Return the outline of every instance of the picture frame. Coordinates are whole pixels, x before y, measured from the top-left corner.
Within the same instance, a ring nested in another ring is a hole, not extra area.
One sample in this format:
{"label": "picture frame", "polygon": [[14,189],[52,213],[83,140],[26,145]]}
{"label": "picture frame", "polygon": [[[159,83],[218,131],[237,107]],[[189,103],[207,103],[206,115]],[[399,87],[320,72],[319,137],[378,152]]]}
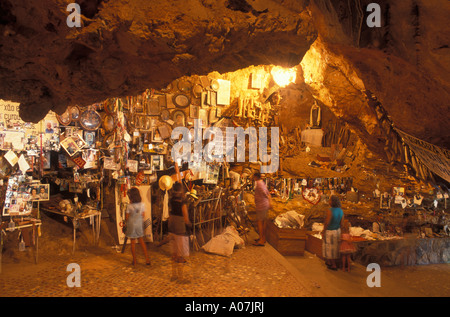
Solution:
{"label": "picture frame", "polygon": [[42,184],[39,183],[30,185],[29,184],[30,201],[48,201],[50,198],[50,185],[48,184]]}
{"label": "picture frame", "polygon": [[184,127],[186,124],[186,114],[181,110],[177,110],[172,113],[172,119],[174,122],[173,126],[174,128],[179,127]]}
{"label": "picture frame", "polygon": [[102,127],[106,132],[107,134],[112,132],[115,128],[116,122],[115,117],[109,114],[106,114],[103,118],[102,123]]}
{"label": "picture frame", "polygon": [[163,109],[160,114],[160,116],[161,120],[166,121],[170,119],[170,113],[167,109]]}
{"label": "picture frame", "polygon": [[2,214],[4,216],[25,216],[30,214],[32,210],[33,206],[33,202],[31,199],[30,191],[31,193],[30,183],[26,183],[22,182],[18,176],[11,176],[8,181],[3,207]]}
{"label": "picture frame", "polygon": [[57,120],[61,125],[66,126],[70,125],[71,121],[72,123],[71,116],[68,108],[64,113],[60,115],[56,115]]}
{"label": "picture frame", "polygon": [[380,197],[380,209],[390,209],[391,207],[391,196],[387,193],[383,193]]}
{"label": "picture frame", "polygon": [[164,170],[164,164],[163,155],[151,155],[151,162],[152,170],[155,171],[160,171]]}
{"label": "picture frame", "polygon": [[101,125],[102,124],[102,120],[100,115],[98,112],[91,108],[89,108],[89,109],[81,113],[79,120],[79,122],[83,129],[89,131],[94,131],[98,129]]}
{"label": "picture frame", "polygon": [[85,131],[84,134],[84,139],[88,148],[92,148],[95,145],[96,133],[95,131]]}
{"label": "picture frame", "polygon": [[195,105],[192,105],[191,103],[190,108],[190,117],[194,119],[198,119],[199,117],[199,106]]}
{"label": "picture frame", "polygon": [[71,121],[73,122],[77,122],[79,119],[81,111],[79,107],[77,105],[69,107],[68,111],[69,111]]}
{"label": "picture frame", "polygon": [[218,165],[206,165],[206,175],[204,179],[203,178],[203,183],[208,184],[217,184],[219,177],[220,170],[220,166]]}
{"label": "picture frame", "polygon": [[152,116],[159,116],[160,114],[160,103],[158,98],[149,98],[147,101],[147,115]]}
{"label": "picture frame", "polygon": [[76,142],[73,138],[74,137],[68,137],[61,141],[60,144],[64,149],[71,157],[75,155],[79,150],[80,152],[80,148]]}

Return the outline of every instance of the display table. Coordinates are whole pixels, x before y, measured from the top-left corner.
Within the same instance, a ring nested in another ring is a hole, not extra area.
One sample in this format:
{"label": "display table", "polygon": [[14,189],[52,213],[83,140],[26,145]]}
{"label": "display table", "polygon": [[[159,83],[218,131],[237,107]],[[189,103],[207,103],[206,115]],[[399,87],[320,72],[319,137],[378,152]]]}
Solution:
{"label": "display table", "polygon": [[[308,231],[306,235],[307,235],[306,246],[306,251],[310,252],[310,253],[314,254],[321,259],[325,259],[323,257],[322,250],[322,246],[323,242],[321,238],[316,237],[315,235],[319,233],[318,231]],[[356,246],[358,249],[358,245],[362,242],[368,241],[365,239],[360,237],[354,236],[352,236],[352,241]]]}
{"label": "display table", "polygon": [[95,246],[98,243],[100,234],[101,215],[100,211],[91,210],[89,213],[69,214],[62,212],[56,209],[52,209],[46,208],[41,207],[41,211],[47,212],[64,216],[69,218],[72,220],[73,228],[73,244],[72,253],[76,252],[75,251],[76,243],[76,231],[79,226],[80,221],[83,220],[90,219],[92,228],[94,241],[93,242]]}
{"label": "display table", "polygon": [[8,223],[6,222],[2,223],[0,227],[1,227],[0,238],[0,274],[2,271],[2,263],[3,241],[3,235],[14,232],[14,231],[26,228],[33,228],[31,240],[33,242],[32,247],[36,265],[38,262],[38,242],[39,236],[38,232],[37,227],[41,226],[41,221],[37,219],[33,219],[25,222],[20,222],[13,228],[8,228]]}

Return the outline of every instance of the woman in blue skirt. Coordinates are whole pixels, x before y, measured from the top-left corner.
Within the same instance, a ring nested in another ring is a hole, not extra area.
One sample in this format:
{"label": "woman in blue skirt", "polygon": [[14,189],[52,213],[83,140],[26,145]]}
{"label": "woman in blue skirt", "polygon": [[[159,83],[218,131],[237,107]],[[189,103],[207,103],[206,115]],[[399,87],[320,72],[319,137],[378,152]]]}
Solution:
{"label": "woman in blue skirt", "polygon": [[137,187],[133,187],[128,191],[128,195],[130,203],[127,208],[126,213],[126,236],[130,239],[131,243],[131,250],[133,258],[133,265],[136,266],[136,261],[135,244],[138,239],[146,258],[146,264],[150,266],[150,262],[145,242],[143,238],[144,236],[144,224],[145,206],[142,201],[140,193]]}

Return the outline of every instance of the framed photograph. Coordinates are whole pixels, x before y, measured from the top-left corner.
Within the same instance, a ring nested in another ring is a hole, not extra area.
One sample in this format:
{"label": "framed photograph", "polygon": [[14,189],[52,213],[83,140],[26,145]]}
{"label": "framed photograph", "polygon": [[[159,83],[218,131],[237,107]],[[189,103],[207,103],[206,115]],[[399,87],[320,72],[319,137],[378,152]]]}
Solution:
{"label": "framed photograph", "polygon": [[170,119],[170,113],[167,109],[163,109],[161,112],[160,116],[161,120],[166,121]]}
{"label": "framed photograph", "polygon": [[393,187],[393,191],[392,195],[393,197],[400,196],[404,196],[405,192],[405,188],[403,187]]}
{"label": "framed photograph", "polygon": [[160,106],[159,99],[157,98],[151,98],[147,100],[147,115],[152,116],[159,116],[160,114]]}
{"label": "framed photograph", "polygon": [[172,112],[172,119],[174,122],[173,127],[184,127],[186,123],[186,116],[184,112],[180,110],[179,110]]}
{"label": "framed photograph", "polygon": [[136,160],[127,160],[127,167],[131,173],[137,173],[138,171],[138,161]]}
{"label": "framed photograph", "polygon": [[78,146],[76,142],[72,137],[68,137],[61,141],[61,145],[67,153],[71,156],[75,155],[79,150],[80,152],[80,147]]}
{"label": "framed photograph", "polygon": [[67,109],[64,113],[60,115],[56,115],[56,117],[59,123],[64,126],[68,126],[71,122],[71,115],[69,109]]}
{"label": "framed photograph", "polygon": [[194,119],[198,119],[199,117],[199,106],[195,105],[192,105],[191,103],[190,108],[190,117]]}
{"label": "framed photograph", "polygon": [[30,183],[26,183],[22,182],[18,176],[13,176],[9,178],[6,191],[2,215],[5,216],[24,216],[30,214],[33,206],[31,199],[31,192]]}
{"label": "framed photograph", "polygon": [[391,205],[391,196],[386,192],[380,196],[380,209],[390,209]]}
{"label": "framed photograph", "polygon": [[151,155],[151,162],[152,170],[155,171],[160,171],[164,169],[163,160],[163,155]]}
{"label": "framed photograph", "polygon": [[218,165],[207,165],[206,168],[206,175],[203,181],[204,183],[209,184],[217,184],[219,178],[220,166]]}
{"label": "framed photograph", "polygon": [[69,112],[71,121],[75,122],[79,120],[80,114],[80,108],[77,106],[71,106],[68,110]]}
{"label": "framed photograph", "polygon": [[87,147],[92,148],[95,144],[96,133],[93,131],[85,131],[84,134],[84,139],[86,143]]}
{"label": "framed photograph", "polygon": [[110,133],[115,129],[116,121],[114,117],[111,115],[107,114],[103,117],[102,124],[103,129],[105,129],[106,133]]}
{"label": "framed photograph", "polygon": [[[104,104],[104,108],[105,112],[109,115],[114,115],[116,111],[116,100],[114,99],[108,99]],[[127,105],[129,104],[127,103],[126,103]]]}
{"label": "framed photograph", "polygon": [[97,112],[91,107],[89,107],[91,108],[85,111],[80,114],[79,122],[83,129],[89,131],[93,131],[98,129],[101,125],[102,124],[102,120],[100,114]]}
{"label": "framed photograph", "polygon": [[136,113],[143,114],[144,112],[144,106],[143,102],[144,102],[143,98],[140,94],[135,100],[134,109]]}
{"label": "framed photograph", "polygon": [[112,157],[105,157],[104,160],[104,169],[117,170],[121,169],[120,168],[120,165],[114,162],[114,158]]}

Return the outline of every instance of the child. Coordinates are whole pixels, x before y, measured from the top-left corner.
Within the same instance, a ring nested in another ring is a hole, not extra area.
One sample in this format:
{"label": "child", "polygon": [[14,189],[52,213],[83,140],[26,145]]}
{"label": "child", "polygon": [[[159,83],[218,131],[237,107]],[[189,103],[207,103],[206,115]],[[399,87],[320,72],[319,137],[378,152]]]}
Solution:
{"label": "child", "polygon": [[342,269],[343,271],[347,270],[349,273],[350,269],[350,258],[351,254],[355,252],[357,250],[352,242],[351,236],[349,232],[350,228],[350,223],[348,220],[344,220],[344,222],[341,231],[341,236],[340,253],[342,257]]}

